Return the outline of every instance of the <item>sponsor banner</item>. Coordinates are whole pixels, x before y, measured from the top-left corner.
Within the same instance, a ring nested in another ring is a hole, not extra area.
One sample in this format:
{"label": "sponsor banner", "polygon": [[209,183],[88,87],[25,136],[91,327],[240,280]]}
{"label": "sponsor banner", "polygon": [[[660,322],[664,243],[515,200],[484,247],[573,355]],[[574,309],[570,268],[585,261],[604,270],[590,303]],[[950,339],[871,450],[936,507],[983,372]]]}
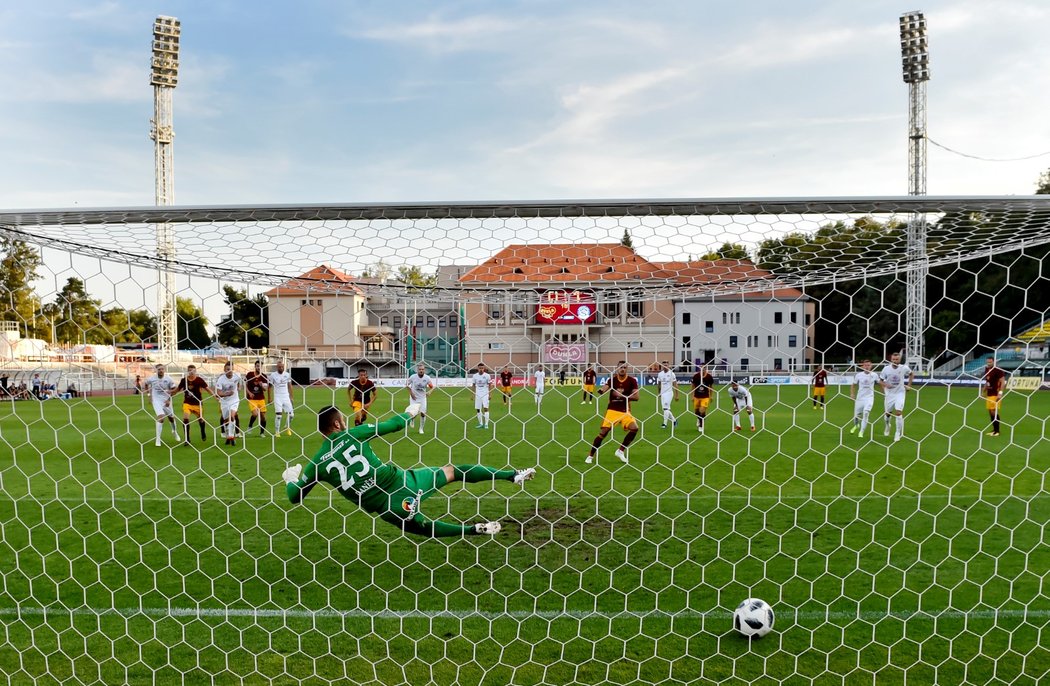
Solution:
{"label": "sponsor banner", "polygon": [[[812,385],[812,377],[799,375],[770,375],[766,376],[752,376],[748,377],[748,383],[755,385],[800,385],[807,386]],[[829,375],[826,382],[827,386],[849,385],[853,383],[853,377],[848,375]]]}
{"label": "sponsor banner", "polygon": [[[543,293],[540,301],[536,306],[536,313],[535,320],[537,324],[581,324],[595,322],[597,315],[597,307],[593,294],[587,291],[573,290],[554,290]],[[561,361],[574,361],[572,360],[557,360]]]}
{"label": "sponsor banner", "polygon": [[543,363],[585,363],[587,360],[587,343],[565,343],[547,342],[543,348]]}
{"label": "sponsor banner", "polygon": [[[435,387],[465,387],[470,385],[469,379],[459,378],[433,378],[432,381]],[[407,378],[403,377],[399,378],[372,378],[377,387],[386,388],[402,388],[406,386],[407,382]],[[337,388],[348,388],[352,379],[344,379],[336,378],[333,385]]]}
{"label": "sponsor banner", "polygon": [[1041,377],[1024,377],[1012,376],[1007,383],[1007,389],[1012,390],[1039,390],[1043,384]]}

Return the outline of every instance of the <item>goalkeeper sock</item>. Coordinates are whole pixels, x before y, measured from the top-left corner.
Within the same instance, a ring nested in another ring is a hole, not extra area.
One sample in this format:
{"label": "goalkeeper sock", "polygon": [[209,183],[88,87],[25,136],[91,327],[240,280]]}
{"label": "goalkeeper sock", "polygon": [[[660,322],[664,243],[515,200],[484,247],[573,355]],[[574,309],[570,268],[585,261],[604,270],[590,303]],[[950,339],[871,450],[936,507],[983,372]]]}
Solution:
{"label": "goalkeeper sock", "polygon": [[156,427],[156,441],[161,441],[163,429],[163,422],[157,422]]}
{"label": "goalkeeper sock", "polygon": [[454,465],[454,472],[456,479],[469,483],[497,480],[508,480],[512,481],[516,474],[516,470],[503,470],[490,467],[483,465]]}
{"label": "goalkeeper sock", "polygon": [[756,423],[754,414],[749,414],[750,426],[753,430],[756,426]]}
{"label": "goalkeeper sock", "polygon": [[904,432],[904,419],[902,415],[898,415],[896,419],[896,433],[898,436],[902,436]]}

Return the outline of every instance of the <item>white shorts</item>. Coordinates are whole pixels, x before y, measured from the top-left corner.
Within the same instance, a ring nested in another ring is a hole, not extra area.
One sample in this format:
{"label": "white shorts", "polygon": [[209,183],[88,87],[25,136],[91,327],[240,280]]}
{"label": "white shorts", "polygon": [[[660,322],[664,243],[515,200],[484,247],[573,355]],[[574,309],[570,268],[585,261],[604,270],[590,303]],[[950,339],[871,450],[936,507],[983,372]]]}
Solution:
{"label": "white shorts", "polygon": [[174,413],[172,403],[163,401],[153,400],[154,416],[159,417],[161,416],[170,417],[174,416]]}
{"label": "white shorts", "polygon": [[282,398],[276,397],[273,402],[274,408],[276,414],[286,413],[290,415],[294,415],[293,405],[290,398]]}
{"label": "white shorts", "polygon": [[489,407],[489,394],[477,394],[475,397],[475,401],[474,405],[476,410],[485,409]]}
{"label": "white shorts", "polygon": [[543,395],[544,391],[544,386],[537,386],[535,390],[536,394],[539,395]]}
{"label": "white shorts", "polygon": [[734,399],[734,403],[735,411],[738,412],[741,410],[746,410],[751,407],[750,403],[745,399]]}
{"label": "white shorts", "polygon": [[420,408],[420,414],[427,414],[427,402],[428,398],[424,393],[420,398],[411,400],[414,404],[418,404]]}
{"label": "white shorts", "polygon": [[673,393],[665,393],[660,395],[660,399],[662,407],[662,409],[667,410],[671,409],[673,401]]}
{"label": "white shorts", "polygon": [[855,416],[860,416],[868,413],[872,410],[874,403],[874,395],[861,398],[858,397],[855,401]]}
{"label": "white shorts", "polygon": [[239,412],[240,399],[239,398],[234,401],[220,400],[220,408],[223,419],[228,419],[231,415],[231,413]]}
{"label": "white shorts", "polygon": [[885,394],[884,403],[886,412],[903,411],[905,404],[906,393],[902,391],[900,392],[893,392]]}

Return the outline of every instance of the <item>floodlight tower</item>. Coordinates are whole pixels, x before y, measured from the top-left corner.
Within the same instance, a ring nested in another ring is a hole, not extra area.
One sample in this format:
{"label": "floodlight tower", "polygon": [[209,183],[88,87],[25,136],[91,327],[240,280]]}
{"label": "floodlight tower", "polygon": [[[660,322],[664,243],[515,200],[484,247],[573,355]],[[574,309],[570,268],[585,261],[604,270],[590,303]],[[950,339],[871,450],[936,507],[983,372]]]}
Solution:
{"label": "floodlight tower", "polygon": [[[899,21],[902,58],[903,80],[908,85],[909,99],[908,147],[909,155],[909,195],[925,195],[927,170],[926,119],[927,102],[926,83],[929,79],[929,58],[925,19],[922,12],[916,11],[902,14]],[[926,214],[913,211],[908,223],[906,252],[908,264],[906,310],[906,362],[915,371],[923,371],[925,366],[923,337],[926,324],[926,280],[928,273]]]}
{"label": "floodlight tower", "polygon": [[[151,122],[151,138],[155,143],[155,201],[157,206],[174,205],[173,133],[173,91],[177,84],[179,44],[181,25],[175,17],[157,16],[153,28],[151,79],[154,91],[154,116]],[[163,359],[174,360],[178,351],[175,278],[170,266],[176,255],[173,229],[169,223],[158,223],[156,227],[156,252],[160,265],[158,272],[159,291],[158,300],[158,348]]]}

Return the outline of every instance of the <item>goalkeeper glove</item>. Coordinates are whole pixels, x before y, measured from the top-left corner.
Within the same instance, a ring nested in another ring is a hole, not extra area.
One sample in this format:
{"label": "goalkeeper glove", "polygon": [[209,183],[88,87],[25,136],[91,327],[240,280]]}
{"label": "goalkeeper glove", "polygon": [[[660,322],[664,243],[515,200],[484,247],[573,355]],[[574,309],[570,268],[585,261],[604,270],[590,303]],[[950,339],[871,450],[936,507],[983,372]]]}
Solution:
{"label": "goalkeeper glove", "polygon": [[417,403],[414,403],[407,406],[404,412],[412,418],[414,418],[419,414],[421,410],[421,405]]}
{"label": "goalkeeper glove", "polygon": [[295,483],[299,480],[302,470],[302,465],[298,464],[284,470],[282,477],[287,484]]}

